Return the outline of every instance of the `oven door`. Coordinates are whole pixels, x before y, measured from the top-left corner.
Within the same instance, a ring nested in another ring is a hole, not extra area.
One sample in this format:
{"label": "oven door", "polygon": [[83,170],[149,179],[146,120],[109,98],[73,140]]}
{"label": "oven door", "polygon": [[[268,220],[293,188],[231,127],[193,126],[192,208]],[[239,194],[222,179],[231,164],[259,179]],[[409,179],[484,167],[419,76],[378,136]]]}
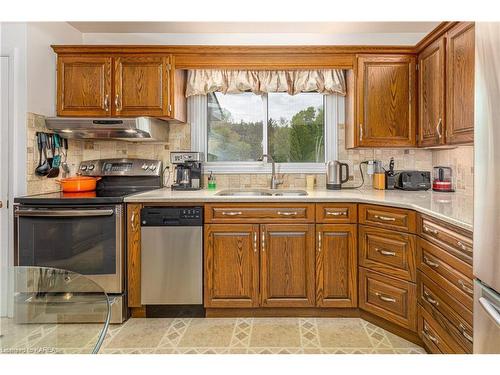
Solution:
{"label": "oven door", "polygon": [[122,293],[124,284],[123,277],[123,218],[121,205],[100,207],[83,206],[75,207],[47,207],[15,206],[16,250],[15,264],[21,266],[37,266],[50,267],[72,271],[86,276],[96,282],[108,293]]}

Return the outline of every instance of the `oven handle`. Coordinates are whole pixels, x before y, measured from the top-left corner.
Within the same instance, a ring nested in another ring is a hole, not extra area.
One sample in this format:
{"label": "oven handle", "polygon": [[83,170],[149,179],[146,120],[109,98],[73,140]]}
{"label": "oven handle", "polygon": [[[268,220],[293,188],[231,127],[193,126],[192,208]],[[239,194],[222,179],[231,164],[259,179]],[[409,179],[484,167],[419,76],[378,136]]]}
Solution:
{"label": "oven handle", "polygon": [[83,217],[106,216],[110,216],[114,214],[114,209],[92,210],[67,210],[45,209],[24,209],[15,211],[15,216],[25,216],[48,217]]}

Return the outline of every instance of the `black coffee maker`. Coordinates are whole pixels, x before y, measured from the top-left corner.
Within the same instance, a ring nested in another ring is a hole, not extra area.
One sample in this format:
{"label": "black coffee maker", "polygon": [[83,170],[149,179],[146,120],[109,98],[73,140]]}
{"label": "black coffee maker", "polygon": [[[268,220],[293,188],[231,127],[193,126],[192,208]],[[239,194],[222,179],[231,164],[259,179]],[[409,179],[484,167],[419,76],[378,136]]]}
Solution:
{"label": "black coffee maker", "polygon": [[200,152],[172,152],[170,155],[171,163],[175,165],[174,177],[174,181],[170,188],[173,190],[199,190],[203,188],[202,171],[202,164],[203,154]]}

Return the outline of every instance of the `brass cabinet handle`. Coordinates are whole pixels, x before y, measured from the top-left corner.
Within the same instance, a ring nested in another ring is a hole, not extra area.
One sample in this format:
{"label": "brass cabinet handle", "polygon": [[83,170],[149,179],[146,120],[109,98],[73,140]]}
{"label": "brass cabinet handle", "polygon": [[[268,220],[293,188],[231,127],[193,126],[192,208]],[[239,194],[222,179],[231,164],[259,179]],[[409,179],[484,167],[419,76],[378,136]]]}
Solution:
{"label": "brass cabinet handle", "polygon": [[322,242],[322,236],[321,231],[318,231],[318,251],[321,252]]}
{"label": "brass cabinet handle", "polygon": [[473,289],[470,288],[463,280],[459,279],[458,282],[462,290],[471,295],[473,294]]}
{"label": "brass cabinet handle", "polygon": [[363,138],[363,124],[360,123],[359,126],[359,141],[362,142]]}
{"label": "brass cabinet handle", "polygon": [[345,212],[333,211],[335,212],[327,211],[325,214],[328,216],[346,216],[347,214],[347,212],[343,211]]}
{"label": "brass cabinet handle", "polygon": [[109,110],[109,96],[110,95],[106,94],[104,100],[104,108],[107,113]]}
{"label": "brass cabinet handle", "polygon": [[254,234],[253,244],[254,248],[254,252],[257,252],[257,231],[255,231]]}
{"label": "brass cabinet handle", "polygon": [[375,248],[375,252],[376,251],[382,255],[387,256],[396,256],[396,252],[392,251],[385,250],[383,249]]}
{"label": "brass cabinet handle", "polygon": [[261,246],[263,253],[265,250],[265,233],[266,232],[262,231],[261,238]]}
{"label": "brass cabinet handle", "polygon": [[122,105],[119,94],[116,94],[115,97],[115,105],[117,110],[120,111],[122,110]]}
{"label": "brass cabinet handle", "polygon": [[374,294],[381,300],[386,302],[390,302],[392,303],[396,302],[396,299],[394,298],[385,296],[377,292]]}
{"label": "brass cabinet handle", "polygon": [[472,343],[473,341],[473,337],[468,333],[466,328],[465,327],[461,322],[459,325],[459,327],[460,331],[463,336],[470,342]]}
{"label": "brass cabinet handle", "polygon": [[435,344],[439,344],[439,340],[434,336],[429,333],[428,330],[427,326],[425,326],[422,332],[423,335],[431,341],[435,343]]}
{"label": "brass cabinet handle", "polygon": [[288,211],[278,211],[277,214],[281,216],[296,216],[298,213],[295,211],[290,212]]}
{"label": "brass cabinet handle", "polygon": [[135,223],[136,213],[135,211],[132,211],[132,214],[130,219],[130,223],[132,231],[136,231]]}
{"label": "brass cabinet handle", "polygon": [[394,217],[390,217],[378,215],[374,215],[374,218],[384,221],[388,221],[392,222],[396,220]]}
{"label": "brass cabinet handle", "polygon": [[222,214],[224,216],[235,216],[242,215],[242,212],[240,211],[223,211]]}
{"label": "brass cabinet handle", "polygon": [[442,118],[439,118],[438,122],[436,126],[436,131],[439,139],[443,138],[442,137],[441,126],[442,128]]}
{"label": "brass cabinet handle", "polygon": [[461,250],[469,252],[472,252],[472,249],[471,249],[464,244],[463,242],[459,241],[456,242],[457,248],[458,246]]}
{"label": "brass cabinet handle", "polygon": [[426,301],[435,306],[439,306],[439,302],[434,299],[431,294],[426,291],[424,291],[424,297]]}
{"label": "brass cabinet handle", "polygon": [[423,258],[425,264],[426,264],[431,267],[436,268],[440,267],[439,266],[439,264],[430,260],[430,259],[425,256]]}
{"label": "brass cabinet handle", "polygon": [[438,235],[439,233],[439,231],[426,226],[423,226],[423,228],[424,232],[429,233],[434,235]]}

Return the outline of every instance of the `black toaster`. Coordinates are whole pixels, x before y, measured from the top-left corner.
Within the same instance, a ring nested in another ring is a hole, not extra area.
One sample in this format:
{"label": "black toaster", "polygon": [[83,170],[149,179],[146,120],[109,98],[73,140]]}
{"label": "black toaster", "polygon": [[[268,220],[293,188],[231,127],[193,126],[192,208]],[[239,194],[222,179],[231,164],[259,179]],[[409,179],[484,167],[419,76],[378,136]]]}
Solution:
{"label": "black toaster", "polygon": [[397,189],[410,191],[414,191],[429,190],[431,187],[431,180],[429,171],[400,171],[395,173],[394,180],[394,188]]}

